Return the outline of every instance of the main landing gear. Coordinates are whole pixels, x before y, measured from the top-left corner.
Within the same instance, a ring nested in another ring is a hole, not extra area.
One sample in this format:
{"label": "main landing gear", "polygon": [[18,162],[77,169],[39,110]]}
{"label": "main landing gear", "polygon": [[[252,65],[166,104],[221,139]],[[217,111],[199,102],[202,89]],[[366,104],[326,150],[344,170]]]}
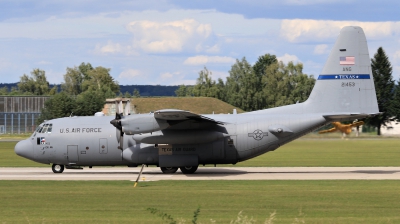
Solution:
{"label": "main landing gear", "polygon": [[160,167],[161,171],[165,174],[171,174],[175,173],[178,169],[177,167]]}
{"label": "main landing gear", "polygon": [[[197,170],[198,166],[186,166],[184,167],[179,167],[182,173],[187,174],[192,174]],[[160,167],[162,172],[165,174],[171,174],[175,173],[178,169],[178,167]]]}
{"label": "main landing gear", "polygon": [[185,174],[192,174],[197,170],[198,166],[186,166],[184,167],[180,167],[181,172]]}
{"label": "main landing gear", "polygon": [[64,170],[64,165],[54,164],[52,166],[52,171],[55,173],[62,173]]}

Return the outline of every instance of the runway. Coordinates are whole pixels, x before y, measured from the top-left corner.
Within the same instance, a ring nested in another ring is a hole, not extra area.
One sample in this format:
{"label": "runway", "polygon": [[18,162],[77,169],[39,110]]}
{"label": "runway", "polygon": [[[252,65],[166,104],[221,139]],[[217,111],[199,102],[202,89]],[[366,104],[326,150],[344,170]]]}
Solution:
{"label": "runway", "polygon": [[[213,167],[199,167],[195,174],[184,175],[179,171],[174,174],[162,174],[159,168],[155,167],[145,167],[140,181],[180,180],[400,180],[400,167],[231,167],[227,168]],[[83,170],[67,169],[61,174],[56,174],[52,172],[50,167],[46,168],[0,168],[0,180],[55,180],[59,181],[74,180],[83,180],[87,181],[94,180],[136,180],[141,167],[134,168],[114,167],[107,168],[95,167],[91,169],[85,167]]]}

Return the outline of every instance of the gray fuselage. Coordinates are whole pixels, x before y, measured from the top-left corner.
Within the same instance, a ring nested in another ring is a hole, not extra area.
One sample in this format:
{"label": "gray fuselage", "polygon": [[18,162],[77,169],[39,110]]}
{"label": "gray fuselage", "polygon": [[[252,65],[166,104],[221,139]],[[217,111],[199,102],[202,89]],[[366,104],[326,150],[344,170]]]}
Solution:
{"label": "gray fuselage", "polygon": [[[51,120],[44,123],[40,126],[51,126],[51,131],[40,131],[40,128],[28,139],[19,143],[22,152],[16,153],[39,163],[84,166],[100,166],[121,165],[136,166],[142,164],[164,166],[174,166],[208,164],[232,164],[249,159],[275,149],[282,145],[323,125],[327,122],[322,116],[298,115],[292,114],[292,116],[244,113],[246,114],[216,115],[203,115],[210,118],[224,121],[226,125],[204,124],[189,120],[173,126],[173,128],[144,134],[124,135],[124,150],[120,150],[116,135],[116,130],[109,122],[114,118],[109,116],[91,117],[69,117]],[[141,139],[147,143],[140,142],[136,139]]]}

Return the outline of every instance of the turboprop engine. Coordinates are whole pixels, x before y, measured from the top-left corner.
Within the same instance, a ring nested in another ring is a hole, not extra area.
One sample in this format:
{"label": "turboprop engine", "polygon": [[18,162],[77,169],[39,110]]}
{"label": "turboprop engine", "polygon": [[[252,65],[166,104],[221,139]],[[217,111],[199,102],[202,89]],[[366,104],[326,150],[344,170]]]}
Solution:
{"label": "turboprop engine", "polygon": [[155,118],[153,114],[137,114],[133,116],[126,116],[122,118],[120,122],[122,127],[122,130],[125,134],[129,135],[145,133],[149,133],[157,131],[162,130],[168,127],[170,125],[164,120],[159,120]]}

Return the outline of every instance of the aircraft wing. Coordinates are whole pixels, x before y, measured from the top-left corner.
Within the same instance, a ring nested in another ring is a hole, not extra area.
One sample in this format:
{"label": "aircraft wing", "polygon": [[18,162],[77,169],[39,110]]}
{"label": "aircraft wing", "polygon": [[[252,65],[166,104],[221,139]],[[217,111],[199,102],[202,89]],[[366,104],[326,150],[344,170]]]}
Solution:
{"label": "aircraft wing", "polygon": [[320,131],[319,130],[319,134],[328,133],[337,131],[337,129],[335,128],[331,128],[331,129]]}
{"label": "aircraft wing", "polygon": [[166,109],[162,110],[159,110],[154,112],[154,117],[157,119],[169,121],[178,121],[193,120],[199,122],[206,122],[218,124],[222,125],[226,123],[223,122],[214,120],[205,116],[200,115],[192,113],[188,111],[171,109]]}

